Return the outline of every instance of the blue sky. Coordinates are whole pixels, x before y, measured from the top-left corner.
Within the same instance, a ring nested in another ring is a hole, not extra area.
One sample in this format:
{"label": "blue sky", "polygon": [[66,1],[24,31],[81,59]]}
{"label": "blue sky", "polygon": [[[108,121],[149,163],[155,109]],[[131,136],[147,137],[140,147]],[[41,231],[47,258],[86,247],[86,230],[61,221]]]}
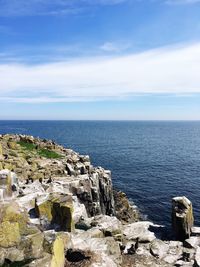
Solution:
{"label": "blue sky", "polygon": [[196,120],[200,119],[200,77],[199,73],[200,65],[200,0],[28,0],[0,0],[0,102],[2,109],[0,119],[132,119],[137,120],[166,119]]}

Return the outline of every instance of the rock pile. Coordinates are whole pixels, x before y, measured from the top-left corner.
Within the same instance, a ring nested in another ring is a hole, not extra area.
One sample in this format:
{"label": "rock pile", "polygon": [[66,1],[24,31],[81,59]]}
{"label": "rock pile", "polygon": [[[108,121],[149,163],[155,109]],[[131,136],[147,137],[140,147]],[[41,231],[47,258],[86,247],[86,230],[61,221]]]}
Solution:
{"label": "rock pile", "polygon": [[[162,230],[162,226],[156,225],[147,221],[139,221],[139,215],[137,209],[130,205],[125,194],[113,190],[110,171],[92,165],[88,156],[83,156],[71,150],[56,144],[52,141],[35,138],[23,135],[2,135],[0,141],[0,266],[10,266],[43,267],[57,267],[78,266],[99,267],[136,266],[141,267],[200,266],[200,229],[193,226],[192,208],[188,200],[184,198],[177,198],[173,200],[174,229],[179,233],[181,228],[187,239],[180,241],[165,241],[158,239],[157,233]],[[183,218],[184,223],[178,224],[180,210],[184,214]],[[177,203],[183,203],[186,208],[182,209]]]}

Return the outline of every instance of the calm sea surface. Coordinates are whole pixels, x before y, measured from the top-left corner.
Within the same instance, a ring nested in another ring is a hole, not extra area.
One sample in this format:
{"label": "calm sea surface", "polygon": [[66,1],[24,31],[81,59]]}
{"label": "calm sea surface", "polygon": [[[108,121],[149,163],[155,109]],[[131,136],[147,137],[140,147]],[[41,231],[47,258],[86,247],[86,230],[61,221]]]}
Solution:
{"label": "calm sea surface", "polygon": [[139,206],[140,210],[156,223],[170,225],[171,199],[173,196],[184,195],[188,197],[193,203],[196,224],[200,225],[200,122],[145,122],[85,121],[0,121],[0,133],[19,133],[32,135],[51,139],[82,154],[89,154],[94,165],[102,166],[112,171],[113,182],[116,187],[122,190]]}

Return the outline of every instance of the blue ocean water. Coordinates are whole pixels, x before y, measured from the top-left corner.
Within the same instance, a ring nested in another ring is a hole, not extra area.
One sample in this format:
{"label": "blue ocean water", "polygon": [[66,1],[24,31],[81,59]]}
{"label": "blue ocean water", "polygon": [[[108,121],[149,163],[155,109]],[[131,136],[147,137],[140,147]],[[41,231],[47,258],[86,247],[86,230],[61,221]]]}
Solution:
{"label": "blue ocean water", "polygon": [[148,216],[153,222],[170,226],[171,222],[171,198],[175,196],[184,195],[188,197],[193,203],[196,224],[200,226],[200,122],[175,122],[153,121],[149,122],[141,121],[0,121],[0,133],[22,133],[51,139],[82,154],[89,154],[94,165],[98,166],[102,166],[112,171],[113,180],[114,186],[124,191],[139,207],[142,212]]}

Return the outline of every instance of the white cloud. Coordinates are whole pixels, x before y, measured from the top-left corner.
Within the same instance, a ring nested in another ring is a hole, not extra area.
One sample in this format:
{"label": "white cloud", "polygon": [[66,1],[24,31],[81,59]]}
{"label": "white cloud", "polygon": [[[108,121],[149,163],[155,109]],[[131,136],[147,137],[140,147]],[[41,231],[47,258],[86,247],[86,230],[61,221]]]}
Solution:
{"label": "white cloud", "polygon": [[129,44],[121,43],[121,44],[110,42],[105,42],[104,44],[100,46],[100,49],[106,52],[115,52],[115,53],[123,51],[129,48],[130,46]]}
{"label": "white cloud", "polygon": [[0,64],[0,100],[6,102],[6,101],[27,102],[50,102],[89,101],[112,98],[128,97],[133,94],[156,93],[168,93],[177,94],[200,93],[200,77],[199,73],[200,65],[200,43],[181,47],[170,47],[152,50],[142,53],[118,57],[98,57],[73,60],[65,62],[52,63],[40,65]]}

